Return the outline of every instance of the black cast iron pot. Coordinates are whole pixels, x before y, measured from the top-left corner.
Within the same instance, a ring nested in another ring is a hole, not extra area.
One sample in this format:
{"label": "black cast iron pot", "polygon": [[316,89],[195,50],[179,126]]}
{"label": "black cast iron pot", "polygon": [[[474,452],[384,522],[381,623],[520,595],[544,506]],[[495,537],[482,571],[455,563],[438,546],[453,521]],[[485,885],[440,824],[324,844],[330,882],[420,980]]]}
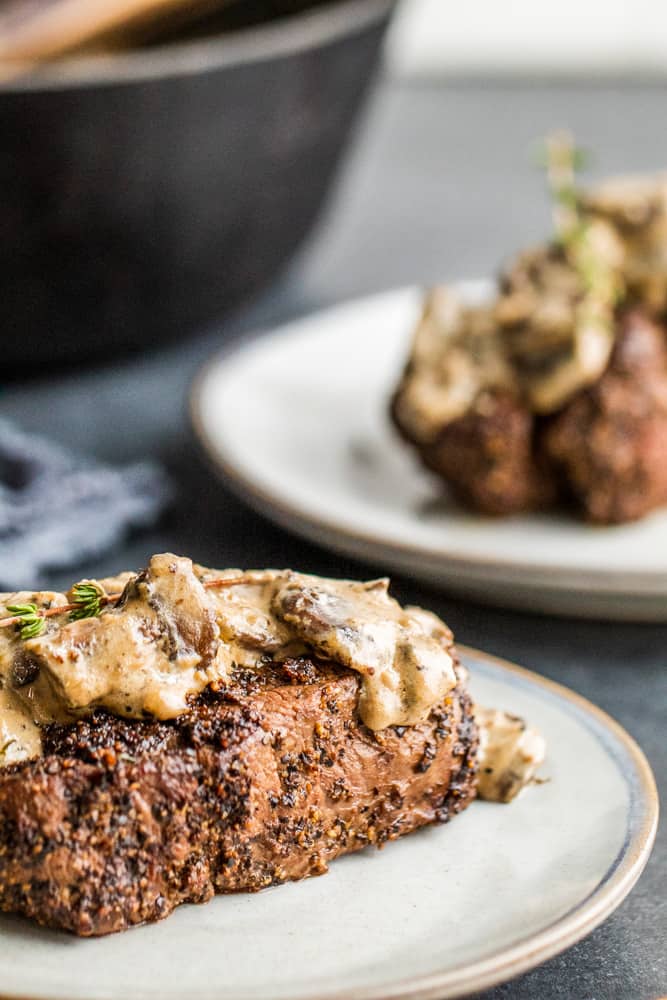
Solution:
{"label": "black cast iron pot", "polygon": [[37,79],[0,86],[0,334],[3,368],[59,362],[139,347],[191,331],[256,293],[289,258],[315,219],[374,69],[394,0],[347,0],[236,33],[114,56],[63,63]]}

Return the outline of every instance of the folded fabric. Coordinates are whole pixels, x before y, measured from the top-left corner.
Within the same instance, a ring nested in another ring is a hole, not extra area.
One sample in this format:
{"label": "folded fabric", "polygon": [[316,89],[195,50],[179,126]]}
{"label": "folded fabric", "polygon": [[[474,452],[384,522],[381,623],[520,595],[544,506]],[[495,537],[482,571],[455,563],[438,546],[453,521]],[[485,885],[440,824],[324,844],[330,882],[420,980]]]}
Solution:
{"label": "folded fabric", "polygon": [[130,529],[146,527],[154,523],[170,499],[171,489],[168,478],[160,466],[150,462],[141,462],[122,467],[111,467],[72,453],[55,443],[22,431],[8,421],[0,419],[0,588],[12,590],[37,587],[44,571],[75,566],[99,555],[122,539]]}

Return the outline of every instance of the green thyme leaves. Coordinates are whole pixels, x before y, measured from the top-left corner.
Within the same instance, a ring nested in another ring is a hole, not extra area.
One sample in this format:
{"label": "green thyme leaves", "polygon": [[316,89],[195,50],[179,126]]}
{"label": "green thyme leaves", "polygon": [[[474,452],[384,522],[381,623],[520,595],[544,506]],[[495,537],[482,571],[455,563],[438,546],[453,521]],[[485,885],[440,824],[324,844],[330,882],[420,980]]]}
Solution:
{"label": "green thyme leaves", "polygon": [[[46,619],[67,614],[70,621],[75,621],[96,617],[107,607],[116,605],[123,593],[107,594],[103,587],[95,581],[85,580],[74,585],[71,591],[71,603],[61,606],[52,606],[48,604],[40,610],[35,603],[8,605],[7,610],[12,617],[0,618],[0,628],[16,626],[22,640],[32,639],[42,634],[46,624]],[[265,582],[261,574],[242,574],[237,577],[229,578],[219,578],[203,581],[204,588],[223,588]]]}
{"label": "green thyme leaves", "polygon": [[98,616],[103,608],[109,603],[110,599],[102,587],[93,581],[84,581],[75,585],[72,590],[72,603],[62,608],[53,608],[39,609],[35,603],[28,603],[8,605],[7,610],[13,617],[1,620],[3,625],[15,625],[22,640],[29,640],[40,636],[45,630],[46,618],[69,611],[69,620],[74,621]]}
{"label": "green thyme leaves", "polygon": [[37,606],[33,603],[24,604],[8,605],[7,610],[18,619],[16,626],[19,631],[21,639],[25,640],[34,638],[40,635],[43,631],[45,627],[45,621],[43,615],[38,611]]}
{"label": "green thyme leaves", "polygon": [[563,131],[554,133],[548,137],[544,145],[542,155],[542,165],[546,170],[548,183],[554,205],[554,222],[558,241],[564,245],[581,239],[584,234],[585,225],[580,215],[576,185],[576,174],[586,163],[586,154],[575,146],[574,140],[570,132]]}
{"label": "green thyme leaves", "polygon": [[69,614],[70,621],[74,621],[99,616],[103,607],[108,603],[107,595],[100,585],[91,581],[84,581],[72,587],[72,604],[78,605]]}
{"label": "green thyme leaves", "polygon": [[588,325],[602,326],[612,334],[613,308],[625,293],[622,273],[623,248],[612,228],[602,220],[593,218],[582,208],[576,184],[576,173],[586,164],[587,154],[576,146],[572,135],[567,132],[557,132],[548,137],[544,146],[543,161],[552,198],[556,240],[579,277],[587,300],[582,304],[580,320]]}

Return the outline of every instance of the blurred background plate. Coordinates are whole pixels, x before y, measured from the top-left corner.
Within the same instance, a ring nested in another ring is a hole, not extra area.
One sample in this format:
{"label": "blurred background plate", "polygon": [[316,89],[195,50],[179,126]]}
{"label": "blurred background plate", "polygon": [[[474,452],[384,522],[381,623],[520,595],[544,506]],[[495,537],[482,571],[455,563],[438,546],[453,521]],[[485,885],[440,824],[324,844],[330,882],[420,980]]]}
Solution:
{"label": "blurred background plate", "polygon": [[[214,465],[246,500],[282,526],[339,551],[437,584],[453,592],[502,605],[587,617],[667,621],[667,509],[629,526],[595,527],[579,522],[564,512],[491,519],[462,510],[445,496],[437,480],[419,467],[413,454],[397,438],[386,415],[389,396],[403,364],[420,306],[421,292],[403,288],[308,316],[211,360],[191,390],[191,411],[195,430]],[[461,282],[460,291],[471,301],[478,301],[488,293],[488,282]]]}
{"label": "blurred background plate", "polygon": [[[67,59],[27,77],[0,83],[0,296],[3,306],[2,371],[114,354],[188,334],[257,293],[284,266],[315,220],[379,60],[382,39],[394,6],[393,0],[274,0],[239,5],[240,17],[223,32],[215,20],[204,36],[121,53]],[[273,11],[273,20],[243,28],[243,18],[258,20],[264,9]]]}

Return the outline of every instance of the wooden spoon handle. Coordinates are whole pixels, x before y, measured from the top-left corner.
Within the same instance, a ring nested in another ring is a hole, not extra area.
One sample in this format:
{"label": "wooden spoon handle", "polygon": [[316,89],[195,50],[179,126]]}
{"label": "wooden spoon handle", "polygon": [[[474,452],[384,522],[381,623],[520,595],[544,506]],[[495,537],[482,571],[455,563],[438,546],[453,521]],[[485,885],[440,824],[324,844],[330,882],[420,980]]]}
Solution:
{"label": "wooden spoon handle", "polygon": [[[0,64],[10,71],[12,65],[23,67],[55,58],[63,54],[98,45],[110,37],[117,36],[151,20],[165,18],[174,14],[188,14],[195,18],[212,6],[211,0],[6,0],[0,8]],[[220,7],[230,0],[215,0],[215,6]]]}

